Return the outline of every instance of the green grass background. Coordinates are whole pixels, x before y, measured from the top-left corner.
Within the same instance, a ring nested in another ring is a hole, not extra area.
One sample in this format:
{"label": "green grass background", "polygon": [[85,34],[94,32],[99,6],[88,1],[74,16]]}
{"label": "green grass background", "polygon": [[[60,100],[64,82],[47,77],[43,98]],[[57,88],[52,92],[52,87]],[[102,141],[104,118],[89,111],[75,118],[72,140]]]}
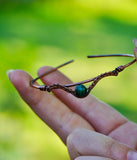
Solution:
{"label": "green grass background", "polygon": [[[11,0],[0,0],[0,72],[1,70],[0,79],[0,160],[52,160],[69,159],[67,151],[64,145],[51,129],[42,122],[21,99],[16,91],[9,81],[6,75],[6,71],[10,69],[22,69],[28,72],[35,78],[38,68],[44,65],[56,66],[69,60],[74,59],[75,63],[69,65],[64,68],[60,69],[63,73],[69,77],[75,82],[81,81],[95,76],[103,72],[109,71],[118,66],[127,63],[132,59],[128,58],[113,58],[91,59],[86,59],[86,55],[99,54],[124,53],[128,53],[132,54],[134,46],[132,40],[133,38],[137,38],[137,0],[95,0],[97,1],[89,0],[44,0],[19,0]],[[116,77],[110,77],[102,80],[95,88],[91,94],[111,105],[134,122],[137,122],[137,98],[137,65],[135,64]]]}

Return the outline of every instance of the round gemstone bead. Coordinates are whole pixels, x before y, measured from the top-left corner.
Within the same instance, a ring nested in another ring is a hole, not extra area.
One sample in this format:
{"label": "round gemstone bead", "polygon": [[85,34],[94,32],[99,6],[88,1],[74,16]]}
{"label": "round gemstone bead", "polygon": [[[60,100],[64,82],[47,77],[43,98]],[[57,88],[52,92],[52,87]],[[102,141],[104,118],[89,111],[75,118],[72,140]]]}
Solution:
{"label": "round gemstone bead", "polygon": [[76,86],[75,91],[76,97],[81,98],[85,97],[87,94],[87,89],[84,85],[80,84],[81,85]]}

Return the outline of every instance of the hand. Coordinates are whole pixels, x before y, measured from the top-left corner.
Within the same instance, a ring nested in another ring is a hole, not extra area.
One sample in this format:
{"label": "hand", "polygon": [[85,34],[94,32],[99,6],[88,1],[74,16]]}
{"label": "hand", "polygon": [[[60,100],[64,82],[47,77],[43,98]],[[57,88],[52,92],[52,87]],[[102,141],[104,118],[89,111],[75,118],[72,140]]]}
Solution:
{"label": "hand", "polygon": [[[76,158],[78,160],[107,160],[111,159],[122,160],[126,160],[128,156],[128,160],[137,160],[137,153],[131,151],[136,151],[137,143],[137,125],[130,121],[108,105],[98,100],[91,95],[83,99],[79,99],[70,94],[58,89],[53,91],[54,95],[44,92],[38,90],[34,88],[30,87],[29,83],[32,78],[29,74],[24,71],[20,70],[16,70],[8,73],[10,80],[18,91],[23,100],[27,103],[38,116],[56,132],[65,144],[67,144],[70,156],[72,160]],[[72,83],[70,80],[58,71],[55,71],[47,76],[42,78],[42,80],[46,85],[50,85],[54,83],[58,83],[65,84]],[[46,71],[50,69],[50,67],[42,67],[38,72],[39,75]],[[82,129],[76,129],[80,127]],[[90,157],[83,157],[88,156]]]}

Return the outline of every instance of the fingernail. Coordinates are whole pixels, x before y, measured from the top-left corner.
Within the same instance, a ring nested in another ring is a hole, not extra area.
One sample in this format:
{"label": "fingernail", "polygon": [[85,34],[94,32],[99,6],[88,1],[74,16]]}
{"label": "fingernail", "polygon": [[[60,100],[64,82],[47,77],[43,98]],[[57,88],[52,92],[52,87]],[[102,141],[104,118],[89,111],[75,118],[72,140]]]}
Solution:
{"label": "fingernail", "polygon": [[130,160],[137,160],[137,152],[131,151],[129,151],[127,155],[127,159]]}
{"label": "fingernail", "polygon": [[14,71],[14,70],[11,69],[6,72],[6,73],[10,81],[10,73]]}

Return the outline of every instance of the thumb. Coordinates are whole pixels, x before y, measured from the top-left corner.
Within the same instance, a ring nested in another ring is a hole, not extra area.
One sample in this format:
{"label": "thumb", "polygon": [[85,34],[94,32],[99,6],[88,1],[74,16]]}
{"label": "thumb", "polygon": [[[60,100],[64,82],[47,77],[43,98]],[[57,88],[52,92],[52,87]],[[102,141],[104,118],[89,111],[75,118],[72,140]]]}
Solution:
{"label": "thumb", "polygon": [[132,150],[131,148],[123,144],[118,142],[111,138],[102,134],[92,131],[84,129],[77,129],[69,135],[67,139],[67,144],[69,153],[72,160],[80,156],[98,156],[112,159],[121,160],[137,160],[137,153],[133,151]]}

